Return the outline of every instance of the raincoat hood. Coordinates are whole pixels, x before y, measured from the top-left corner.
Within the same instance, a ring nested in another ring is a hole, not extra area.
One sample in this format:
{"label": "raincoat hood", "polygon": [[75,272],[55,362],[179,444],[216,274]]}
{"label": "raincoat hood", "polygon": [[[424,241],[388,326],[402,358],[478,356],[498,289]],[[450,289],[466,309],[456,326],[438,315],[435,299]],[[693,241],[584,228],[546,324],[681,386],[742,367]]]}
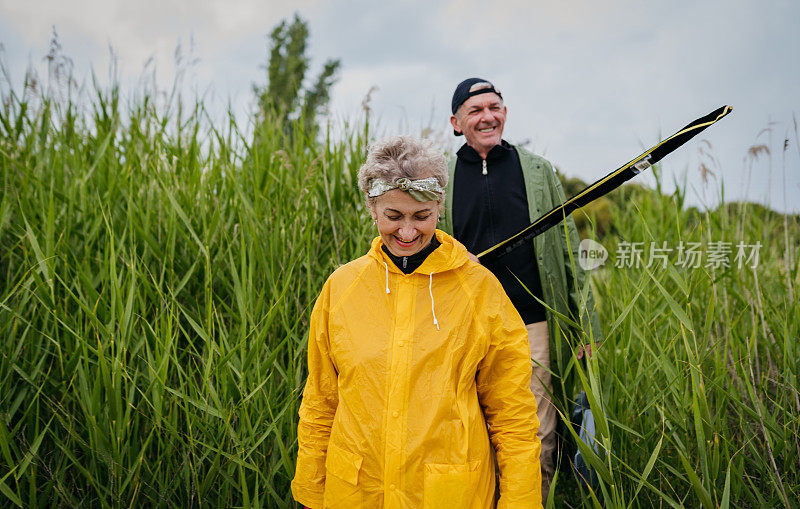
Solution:
{"label": "raincoat hood", "polygon": [[[465,246],[440,230],[436,230],[435,234],[441,245],[430,253],[420,266],[410,274],[423,274],[428,276],[428,286],[433,326],[440,331],[439,323],[436,314],[436,309],[433,288],[433,279],[434,273],[442,273],[459,268],[469,262],[468,253]],[[386,254],[382,249],[383,241],[380,236],[373,240],[370,251],[367,256],[376,260],[385,267],[385,293],[391,293],[389,282],[389,272],[405,275]]]}
{"label": "raincoat hood", "polygon": [[[461,267],[469,261],[467,249],[462,244],[449,235],[440,230],[436,230],[435,234],[441,245],[433,251],[417,269],[412,273],[419,273],[427,276],[432,273],[436,274]],[[373,239],[368,255],[370,258],[374,259],[382,265],[386,263],[390,272],[402,274],[402,272],[391,260],[382,249],[383,242],[380,236]]]}

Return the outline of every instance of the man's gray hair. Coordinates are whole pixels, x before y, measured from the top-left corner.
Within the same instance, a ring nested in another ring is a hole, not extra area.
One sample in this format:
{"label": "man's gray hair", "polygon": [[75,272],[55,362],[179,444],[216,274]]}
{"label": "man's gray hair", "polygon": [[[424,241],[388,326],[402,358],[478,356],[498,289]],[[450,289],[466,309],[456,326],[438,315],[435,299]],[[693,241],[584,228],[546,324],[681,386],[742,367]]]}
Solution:
{"label": "man's gray hair", "polygon": [[[420,140],[410,136],[403,135],[387,137],[377,141],[370,146],[366,161],[359,170],[358,175],[359,188],[364,192],[368,205],[373,205],[375,198],[368,198],[369,191],[373,181],[379,179],[388,182],[393,182],[400,178],[415,180],[434,177],[442,188],[446,186],[448,179],[447,162],[442,152],[429,140]],[[441,204],[444,198],[443,193],[437,201]]]}

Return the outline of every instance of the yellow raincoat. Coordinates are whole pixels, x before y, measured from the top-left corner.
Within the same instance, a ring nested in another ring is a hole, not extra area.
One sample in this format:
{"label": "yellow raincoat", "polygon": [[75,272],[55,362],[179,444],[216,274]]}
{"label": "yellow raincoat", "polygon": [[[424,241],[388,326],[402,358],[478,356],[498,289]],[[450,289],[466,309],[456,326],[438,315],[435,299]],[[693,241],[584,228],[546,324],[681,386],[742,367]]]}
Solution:
{"label": "yellow raincoat", "polygon": [[313,309],[308,344],[309,375],[303,393],[298,430],[299,451],[292,491],[297,501],[311,508],[492,508],[495,479],[491,449],[494,445],[501,474],[499,508],[541,508],[540,448],[535,400],[529,388],[531,365],[527,333],[522,320],[492,273],[468,259],[464,246],[442,231],[435,231],[441,244],[412,274],[404,275],[382,251],[380,236],[373,241],[370,253],[337,269],[326,282]]}

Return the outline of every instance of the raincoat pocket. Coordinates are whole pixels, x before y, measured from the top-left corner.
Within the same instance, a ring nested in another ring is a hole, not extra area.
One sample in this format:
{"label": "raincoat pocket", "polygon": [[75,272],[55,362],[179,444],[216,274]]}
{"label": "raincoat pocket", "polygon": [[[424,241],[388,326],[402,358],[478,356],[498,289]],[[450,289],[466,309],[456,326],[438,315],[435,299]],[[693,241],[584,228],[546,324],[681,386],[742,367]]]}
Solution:
{"label": "raincoat pocket", "polygon": [[325,508],[339,508],[356,509],[361,507],[362,501],[362,494],[358,484],[359,473],[362,465],[363,458],[356,454],[344,450],[332,444],[329,444],[326,459],[326,477],[323,504]]}
{"label": "raincoat pocket", "polygon": [[474,491],[480,476],[480,459],[464,464],[424,464],[423,509],[429,509],[446,507],[454,509],[469,508],[474,499]]}

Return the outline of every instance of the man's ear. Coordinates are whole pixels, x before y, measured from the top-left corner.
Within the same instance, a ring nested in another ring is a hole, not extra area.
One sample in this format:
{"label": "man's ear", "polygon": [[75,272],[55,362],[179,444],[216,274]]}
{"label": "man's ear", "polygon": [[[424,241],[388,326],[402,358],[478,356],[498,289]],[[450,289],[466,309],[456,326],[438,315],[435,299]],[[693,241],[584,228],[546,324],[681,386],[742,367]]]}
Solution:
{"label": "man's ear", "polygon": [[456,132],[462,133],[462,130],[459,124],[459,123],[458,119],[456,115],[451,115],[450,120],[451,125]]}

